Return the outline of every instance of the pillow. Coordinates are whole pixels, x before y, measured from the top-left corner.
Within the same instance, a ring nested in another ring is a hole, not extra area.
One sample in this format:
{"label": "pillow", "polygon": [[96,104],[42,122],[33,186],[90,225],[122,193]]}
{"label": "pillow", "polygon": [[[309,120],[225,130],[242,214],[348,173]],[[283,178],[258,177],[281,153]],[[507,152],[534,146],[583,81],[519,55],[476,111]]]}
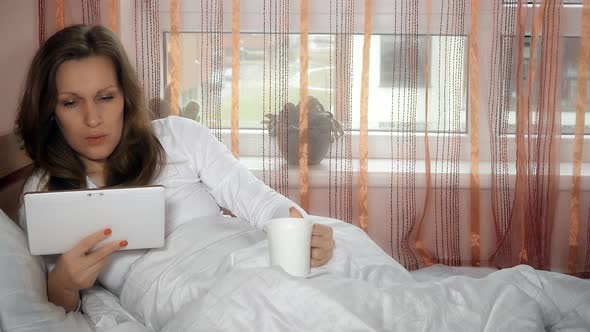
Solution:
{"label": "pillow", "polygon": [[0,322],[0,330],[5,332],[22,331],[92,331],[86,318],[80,313],[71,312],[66,314],[64,309],[47,301],[46,290],[46,275],[44,263],[40,257],[35,257],[30,255],[26,238],[23,231],[0,209],[0,272]]}

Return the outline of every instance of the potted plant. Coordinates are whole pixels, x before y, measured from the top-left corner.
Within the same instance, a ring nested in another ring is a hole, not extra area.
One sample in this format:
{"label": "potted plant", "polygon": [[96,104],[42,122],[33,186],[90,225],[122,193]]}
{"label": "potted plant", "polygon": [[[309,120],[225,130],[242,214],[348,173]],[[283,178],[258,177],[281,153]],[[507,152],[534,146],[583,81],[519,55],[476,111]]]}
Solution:
{"label": "potted plant", "polygon": [[[331,112],[327,112],[319,101],[314,96],[308,96],[308,165],[316,164],[321,162],[328,152],[331,144],[343,135],[343,129],[341,124],[336,120]],[[299,124],[300,104],[287,103],[278,114],[265,114],[263,123],[267,125],[270,137],[278,137],[279,150],[283,156],[287,158],[289,164],[296,165],[299,163],[299,135],[300,129]]]}

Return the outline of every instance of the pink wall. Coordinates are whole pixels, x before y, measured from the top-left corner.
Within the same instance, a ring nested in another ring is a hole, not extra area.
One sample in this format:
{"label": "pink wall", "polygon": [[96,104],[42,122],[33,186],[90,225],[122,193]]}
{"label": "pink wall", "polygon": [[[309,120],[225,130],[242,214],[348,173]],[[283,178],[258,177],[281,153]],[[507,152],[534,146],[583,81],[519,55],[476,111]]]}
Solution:
{"label": "pink wall", "polygon": [[[8,133],[13,130],[20,95],[28,67],[39,45],[38,40],[38,2],[33,0],[24,1],[0,1],[0,51],[0,100],[4,101],[0,114],[0,136]],[[72,24],[82,22],[82,14],[79,0],[64,0],[64,22],[66,26]],[[45,1],[46,20],[45,25],[45,40],[55,32],[55,1]],[[102,13],[108,13],[108,1],[102,1]]]}
{"label": "pink wall", "polygon": [[29,1],[0,1],[0,54],[0,100],[2,100],[2,106],[0,109],[0,135],[4,135],[13,130],[16,114],[20,91],[25,79],[27,69],[30,61],[38,47],[37,22],[37,1],[27,0]]}

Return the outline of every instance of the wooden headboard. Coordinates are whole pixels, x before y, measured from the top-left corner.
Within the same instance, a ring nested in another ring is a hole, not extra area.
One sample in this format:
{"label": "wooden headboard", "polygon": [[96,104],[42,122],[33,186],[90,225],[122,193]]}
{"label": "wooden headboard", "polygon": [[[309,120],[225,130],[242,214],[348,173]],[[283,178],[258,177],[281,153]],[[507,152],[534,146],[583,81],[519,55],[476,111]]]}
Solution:
{"label": "wooden headboard", "polygon": [[31,173],[32,169],[31,161],[26,154],[17,138],[14,134],[11,133],[0,137],[0,172],[0,208],[16,223],[19,204],[19,198],[23,188],[24,183]]}

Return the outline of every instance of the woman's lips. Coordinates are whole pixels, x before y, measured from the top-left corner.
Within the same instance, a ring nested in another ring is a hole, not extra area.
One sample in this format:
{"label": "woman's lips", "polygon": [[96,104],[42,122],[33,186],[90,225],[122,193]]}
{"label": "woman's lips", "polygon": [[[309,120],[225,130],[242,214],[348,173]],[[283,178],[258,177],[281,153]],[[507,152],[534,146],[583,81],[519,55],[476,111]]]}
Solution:
{"label": "woman's lips", "polygon": [[101,144],[105,141],[106,137],[106,135],[98,135],[96,136],[92,136],[86,137],[87,143],[92,146]]}

